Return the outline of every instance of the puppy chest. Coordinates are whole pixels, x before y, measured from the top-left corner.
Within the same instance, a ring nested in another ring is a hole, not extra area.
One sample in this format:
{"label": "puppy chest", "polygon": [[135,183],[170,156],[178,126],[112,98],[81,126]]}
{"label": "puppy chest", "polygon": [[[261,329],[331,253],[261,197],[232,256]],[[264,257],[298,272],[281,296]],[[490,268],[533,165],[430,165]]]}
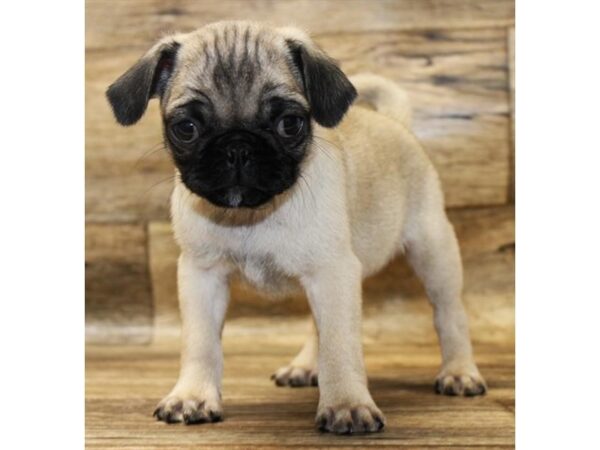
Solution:
{"label": "puppy chest", "polygon": [[297,280],[285,273],[272,256],[266,255],[252,255],[254,256],[234,257],[232,259],[239,272],[246,281],[258,289],[271,294],[283,294],[298,290],[299,286]]}

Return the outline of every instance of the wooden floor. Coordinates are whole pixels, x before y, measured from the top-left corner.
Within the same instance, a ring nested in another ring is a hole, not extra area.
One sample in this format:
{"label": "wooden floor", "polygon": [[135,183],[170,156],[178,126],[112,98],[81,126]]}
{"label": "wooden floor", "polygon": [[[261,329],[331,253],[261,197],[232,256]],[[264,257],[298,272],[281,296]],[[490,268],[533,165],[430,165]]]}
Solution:
{"label": "wooden floor", "polygon": [[317,388],[277,388],[268,377],[278,367],[286,363],[301,344],[300,336],[281,336],[280,323],[270,339],[264,329],[261,336],[239,334],[225,338],[225,375],[223,387],[225,419],[222,423],[186,426],[179,424],[169,425],[153,420],[152,413],[155,405],[171,387],[177,376],[178,364],[177,344],[169,341],[147,346],[87,346],[86,441],[89,448],[217,448],[347,446],[359,447],[378,446],[403,447],[514,447],[514,347],[507,345],[480,345],[475,348],[480,368],[489,383],[489,392],[485,397],[463,398],[435,395],[432,383],[439,365],[439,351],[436,345],[397,344],[392,336],[369,341],[364,348],[372,395],[387,417],[387,426],[383,432],[367,436],[334,436],[316,431],[313,424],[318,398]]}

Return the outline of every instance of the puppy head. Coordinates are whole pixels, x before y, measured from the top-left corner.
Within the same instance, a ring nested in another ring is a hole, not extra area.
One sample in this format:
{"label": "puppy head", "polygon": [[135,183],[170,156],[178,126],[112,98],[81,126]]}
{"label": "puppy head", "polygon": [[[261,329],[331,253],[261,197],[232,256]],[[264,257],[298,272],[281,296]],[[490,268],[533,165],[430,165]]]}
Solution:
{"label": "puppy head", "polygon": [[338,124],[356,96],[355,89],[337,65],[312,43],[304,33],[292,28],[273,29],[245,22],[223,22],[210,25],[188,34],[170,36],[161,40],[132,67],[108,88],[107,96],[118,122],[125,126],[136,123],[145,112],[148,101],[154,97],[160,98],[165,140],[184,183],[190,191],[220,207],[257,207],[268,202],[294,185],[301,173],[301,164],[310,148],[313,121],[325,127],[333,127]]}

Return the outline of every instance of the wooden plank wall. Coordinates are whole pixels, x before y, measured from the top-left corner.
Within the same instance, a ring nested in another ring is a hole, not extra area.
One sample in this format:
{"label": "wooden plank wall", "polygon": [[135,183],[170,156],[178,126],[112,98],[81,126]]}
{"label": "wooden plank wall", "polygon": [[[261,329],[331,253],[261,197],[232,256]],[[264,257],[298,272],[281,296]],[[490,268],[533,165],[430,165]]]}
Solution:
{"label": "wooden plank wall", "polygon": [[[317,42],[351,74],[368,70],[392,78],[408,90],[415,109],[415,130],[440,172],[449,208],[502,207],[514,202],[513,116],[514,4],[512,0],[188,0],[86,0],[86,315],[89,342],[149,341],[154,314],[163,311],[166,322],[176,313],[163,307],[174,303],[174,249],[168,225],[168,199],[172,183],[173,166],[163,148],[157,104],[152,102],[146,115],[137,126],[125,129],[116,125],[104,96],[105,88],[134,62],[160,36],[171,31],[188,31],[213,21],[240,18],[283,24],[293,23],[310,31]],[[470,214],[453,213],[457,223]],[[253,301],[242,302],[240,307],[252,310]]]}

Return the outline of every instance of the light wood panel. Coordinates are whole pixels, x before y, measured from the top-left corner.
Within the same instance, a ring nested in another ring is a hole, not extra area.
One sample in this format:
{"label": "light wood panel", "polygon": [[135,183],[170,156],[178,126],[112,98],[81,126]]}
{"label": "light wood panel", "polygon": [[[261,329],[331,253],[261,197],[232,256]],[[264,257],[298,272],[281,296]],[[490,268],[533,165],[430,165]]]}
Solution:
{"label": "light wood panel", "polygon": [[506,38],[506,30],[493,28],[472,30],[430,30],[401,33],[336,34],[316,39],[334,58],[338,59],[346,73],[373,72],[393,79],[406,89],[414,109],[414,131],[432,159],[440,174],[447,203],[449,207],[506,204],[509,179],[509,117]]}
{"label": "light wood panel", "polygon": [[145,226],[126,224],[109,225],[101,224],[86,224],[86,253],[85,258],[86,270],[85,291],[86,307],[86,342],[115,343],[119,342],[140,343],[147,343],[152,335],[153,308],[146,251],[147,240]]}
{"label": "light wood panel", "polygon": [[345,31],[358,32],[380,30],[403,30],[421,28],[474,28],[506,26],[514,24],[514,2],[510,0],[289,0],[282,1],[266,0],[132,0],[125,1],[106,0],[86,0],[86,40],[88,49],[102,49],[118,47],[145,47],[160,34],[173,31],[189,31],[205,24],[220,20],[243,19],[274,23],[279,26],[292,23],[318,34]]}
{"label": "light wood panel", "polygon": [[[318,398],[317,388],[276,388],[268,377],[277,367],[287,363],[301,343],[302,336],[282,332],[280,328],[263,328],[260,335],[246,331],[239,334],[229,333],[226,325],[224,341],[225,371],[223,386],[224,422],[192,426],[170,425],[155,421],[151,414],[156,404],[171,388],[177,377],[178,365],[177,345],[171,342],[158,346],[87,347],[86,356],[86,448],[229,448],[336,447],[361,448],[381,446],[397,448],[457,447],[514,448],[514,355],[512,347],[499,344],[475,346],[479,367],[489,383],[489,392],[485,397],[467,398],[440,396],[433,393],[433,380],[439,367],[440,356],[438,346],[426,344],[412,345],[401,344],[396,335],[386,335],[365,344],[365,356],[370,388],[375,400],[386,415],[387,425],[383,432],[374,435],[336,436],[316,432],[313,424]],[[281,326],[294,329],[295,323],[285,322]]]}
{"label": "light wood panel", "polygon": [[[339,60],[348,73],[371,71],[394,79],[407,89],[415,110],[415,131],[429,153],[440,173],[449,206],[487,205],[502,204],[508,200],[510,156],[509,136],[510,132],[506,43],[507,35],[505,29],[489,29],[354,33],[339,33],[317,37],[317,41],[333,56]],[[161,126],[156,102],[152,102],[148,112],[139,124],[127,129],[119,127],[114,120],[104,96],[105,88],[139,57],[141,51],[124,46],[107,50],[88,51],[86,67],[86,217],[88,221],[117,222],[162,219],[168,218],[168,202],[173,170],[169,157],[162,147]]]}

